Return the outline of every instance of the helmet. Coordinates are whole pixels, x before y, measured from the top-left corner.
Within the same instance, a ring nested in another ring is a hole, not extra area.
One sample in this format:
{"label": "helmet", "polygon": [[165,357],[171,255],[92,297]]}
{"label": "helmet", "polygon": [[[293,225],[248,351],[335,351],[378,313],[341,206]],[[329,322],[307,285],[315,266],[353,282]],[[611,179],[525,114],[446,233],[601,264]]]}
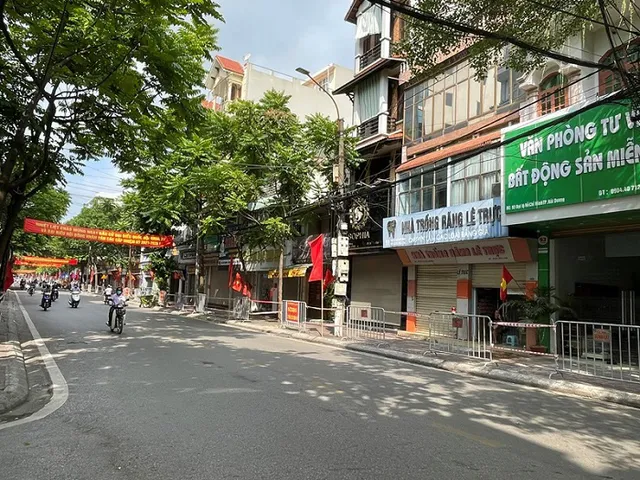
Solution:
{"label": "helmet", "polygon": [[122,287],[117,287],[116,290],[116,292],[119,296],[122,292]]}

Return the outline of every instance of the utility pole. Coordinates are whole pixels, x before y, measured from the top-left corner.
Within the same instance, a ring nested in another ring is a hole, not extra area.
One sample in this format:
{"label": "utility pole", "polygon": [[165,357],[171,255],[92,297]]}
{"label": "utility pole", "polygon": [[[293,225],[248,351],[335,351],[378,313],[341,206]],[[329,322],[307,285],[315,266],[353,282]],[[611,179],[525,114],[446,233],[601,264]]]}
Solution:
{"label": "utility pole", "polygon": [[337,184],[339,196],[336,232],[336,238],[332,239],[331,251],[332,255],[332,267],[336,280],[334,287],[333,307],[335,311],[334,321],[337,325],[336,334],[341,335],[340,327],[345,319],[347,303],[347,291],[349,275],[349,242],[348,229],[349,225],[347,220],[345,204],[343,199],[345,191],[346,182],[344,136],[344,120],[341,116],[338,106],[333,96],[321,85],[315,80],[308,70],[300,67],[295,70],[306,76],[322,91],[329,96],[335,107],[337,115],[338,135],[338,155],[337,162],[334,166],[334,180]]}

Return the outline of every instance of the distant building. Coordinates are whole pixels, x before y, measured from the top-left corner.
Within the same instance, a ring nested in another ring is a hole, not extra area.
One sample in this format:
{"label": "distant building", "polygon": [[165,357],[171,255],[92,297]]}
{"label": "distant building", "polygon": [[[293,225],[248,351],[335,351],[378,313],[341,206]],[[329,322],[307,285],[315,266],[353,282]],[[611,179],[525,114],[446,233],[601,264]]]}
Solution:
{"label": "distant building", "polygon": [[[319,113],[336,120],[335,106],[329,97],[309,79],[302,79],[247,62],[243,65],[236,61],[216,54],[205,81],[205,86],[208,91],[202,106],[222,111],[228,102],[238,99],[253,101],[259,101],[268,90],[275,90],[290,96],[289,107],[302,121],[306,116]],[[338,65],[330,64],[311,76],[330,93],[353,78],[353,70]],[[351,124],[353,106],[349,99],[342,95],[335,97],[341,115],[347,125]]]}

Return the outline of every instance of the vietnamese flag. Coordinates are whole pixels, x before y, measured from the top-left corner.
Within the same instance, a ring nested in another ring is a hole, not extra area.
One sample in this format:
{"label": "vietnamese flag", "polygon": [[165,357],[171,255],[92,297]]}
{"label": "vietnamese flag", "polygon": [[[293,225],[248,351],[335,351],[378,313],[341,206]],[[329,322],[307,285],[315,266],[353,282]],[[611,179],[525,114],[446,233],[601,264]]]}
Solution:
{"label": "vietnamese flag", "polygon": [[514,279],[510,273],[507,268],[503,264],[502,277],[500,287],[500,298],[502,302],[506,301],[507,297],[507,290],[508,284]]}
{"label": "vietnamese flag", "polygon": [[320,234],[314,239],[308,242],[311,252],[310,256],[312,263],[312,267],[309,278],[309,282],[318,281],[323,281],[323,253],[324,235]]}

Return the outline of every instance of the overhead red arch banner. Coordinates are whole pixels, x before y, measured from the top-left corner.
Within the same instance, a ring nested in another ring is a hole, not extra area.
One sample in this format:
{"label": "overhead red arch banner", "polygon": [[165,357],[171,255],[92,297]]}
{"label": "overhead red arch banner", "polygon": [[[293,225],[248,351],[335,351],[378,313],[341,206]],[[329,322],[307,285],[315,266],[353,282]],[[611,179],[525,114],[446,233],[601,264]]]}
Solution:
{"label": "overhead red arch banner", "polygon": [[24,221],[24,232],[81,240],[112,244],[156,248],[169,248],[173,246],[173,236],[109,230],[73,226],[69,225],[54,223],[27,218]]}
{"label": "overhead red arch banner", "polygon": [[24,256],[18,256],[14,265],[48,266],[62,266],[71,265],[73,266],[78,264],[78,260],[74,258],[54,258],[46,257]]}

